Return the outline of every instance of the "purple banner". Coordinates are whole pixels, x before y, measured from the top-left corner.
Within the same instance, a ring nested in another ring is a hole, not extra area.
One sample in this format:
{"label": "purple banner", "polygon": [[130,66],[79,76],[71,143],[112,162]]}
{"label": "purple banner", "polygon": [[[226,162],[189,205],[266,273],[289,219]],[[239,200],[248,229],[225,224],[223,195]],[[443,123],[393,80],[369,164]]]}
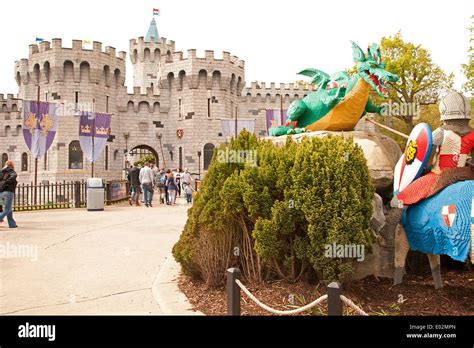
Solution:
{"label": "purple banner", "polygon": [[80,117],[79,132],[79,139],[82,150],[87,159],[91,162],[95,162],[99,156],[100,156],[104,149],[111,130],[110,128],[111,118],[111,114],[92,112],[82,112]]}
{"label": "purple banner", "polygon": [[57,129],[57,112],[59,105],[51,103],[30,101],[24,100],[22,109],[23,119],[23,134],[25,142],[31,152],[33,157],[36,158],[43,156],[47,151],[53,142]]}
{"label": "purple banner", "polygon": [[283,110],[283,115],[281,115],[281,110],[279,109],[267,109],[266,112],[266,124],[267,134],[269,129],[269,128],[276,127],[283,125],[286,123],[287,115],[287,110]]}

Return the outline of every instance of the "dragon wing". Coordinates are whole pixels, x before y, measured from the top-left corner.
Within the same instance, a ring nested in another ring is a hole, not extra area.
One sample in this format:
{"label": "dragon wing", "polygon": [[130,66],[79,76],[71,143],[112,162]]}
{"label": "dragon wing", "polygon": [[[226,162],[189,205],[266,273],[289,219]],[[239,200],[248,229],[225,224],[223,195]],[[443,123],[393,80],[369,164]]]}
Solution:
{"label": "dragon wing", "polygon": [[328,74],[320,70],[312,68],[308,68],[299,72],[298,74],[301,75],[307,76],[312,78],[311,84],[312,83],[318,84],[318,89],[324,89],[329,81],[330,78]]}
{"label": "dragon wing", "polygon": [[349,81],[350,77],[346,72],[341,71],[335,73],[330,76],[330,79],[337,82],[345,82]]}

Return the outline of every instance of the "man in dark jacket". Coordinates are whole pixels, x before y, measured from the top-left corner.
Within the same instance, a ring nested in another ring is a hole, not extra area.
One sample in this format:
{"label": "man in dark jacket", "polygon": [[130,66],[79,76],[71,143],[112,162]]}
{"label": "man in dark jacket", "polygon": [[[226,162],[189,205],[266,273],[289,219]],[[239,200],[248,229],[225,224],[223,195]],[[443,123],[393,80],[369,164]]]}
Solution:
{"label": "man in dark jacket", "polygon": [[130,205],[133,205],[133,202],[135,202],[136,206],[140,206],[139,200],[140,190],[140,182],[139,180],[140,168],[138,168],[138,162],[135,162],[132,168],[130,169],[129,174],[129,179],[131,187],[132,194],[130,199],[129,200]]}
{"label": "man in dark jacket", "polygon": [[9,159],[6,163],[4,168],[2,168],[0,175],[0,197],[4,203],[3,207],[3,211],[0,215],[0,222],[3,222],[4,217],[7,217],[9,228],[16,228],[17,226],[15,221],[13,218],[13,199],[15,191],[17,184],[17,174],[14,169],[14,163]]}

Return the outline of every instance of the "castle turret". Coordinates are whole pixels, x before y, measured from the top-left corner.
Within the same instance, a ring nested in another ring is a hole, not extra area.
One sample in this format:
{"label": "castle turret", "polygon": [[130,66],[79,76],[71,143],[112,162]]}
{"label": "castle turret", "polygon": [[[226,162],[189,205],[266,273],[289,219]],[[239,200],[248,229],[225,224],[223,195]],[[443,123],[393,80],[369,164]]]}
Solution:
{"label": "castle turret", "polygon": [[134,87],[140,87],[142,93],[146,93],[147,89],[151,87],[154,94],[159,94],[159,86],[161,78],[161,62],[171,61],[175,46],[174,41],[169,41],[164,38],[159,36],[155,20],[153,19],[150,24],[148,31],[145,37],[139,37],[138,40],[134,39],[130,40],[130,58],[133,65],[133,83]]}

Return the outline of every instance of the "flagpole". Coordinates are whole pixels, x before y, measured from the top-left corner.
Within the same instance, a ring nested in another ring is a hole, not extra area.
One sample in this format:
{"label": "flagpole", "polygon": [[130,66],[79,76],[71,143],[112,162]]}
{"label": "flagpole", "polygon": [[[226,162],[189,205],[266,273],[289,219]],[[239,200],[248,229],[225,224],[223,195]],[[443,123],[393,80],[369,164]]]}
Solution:
{"label": "flagpole", "polygon": [[91,172],[91,176],[93,179],[94,175],[94,150],[95,144],[94,146],[95,140],[94,142],[95,134],[95,98],[93,98],[93,108],[92,117],[93,115],[92,122],[92,155]]}
{"label": "flagpole", "polygon": [[[34,177],[34,184],[35,188],[34,195],[34,201],[36,207],[37,201],[37,183],[38,163],[38,159],[36,155],[35,158]],[[40,86],[38,82],[37,91],[37,120],[39,120],[40,114]]]}

